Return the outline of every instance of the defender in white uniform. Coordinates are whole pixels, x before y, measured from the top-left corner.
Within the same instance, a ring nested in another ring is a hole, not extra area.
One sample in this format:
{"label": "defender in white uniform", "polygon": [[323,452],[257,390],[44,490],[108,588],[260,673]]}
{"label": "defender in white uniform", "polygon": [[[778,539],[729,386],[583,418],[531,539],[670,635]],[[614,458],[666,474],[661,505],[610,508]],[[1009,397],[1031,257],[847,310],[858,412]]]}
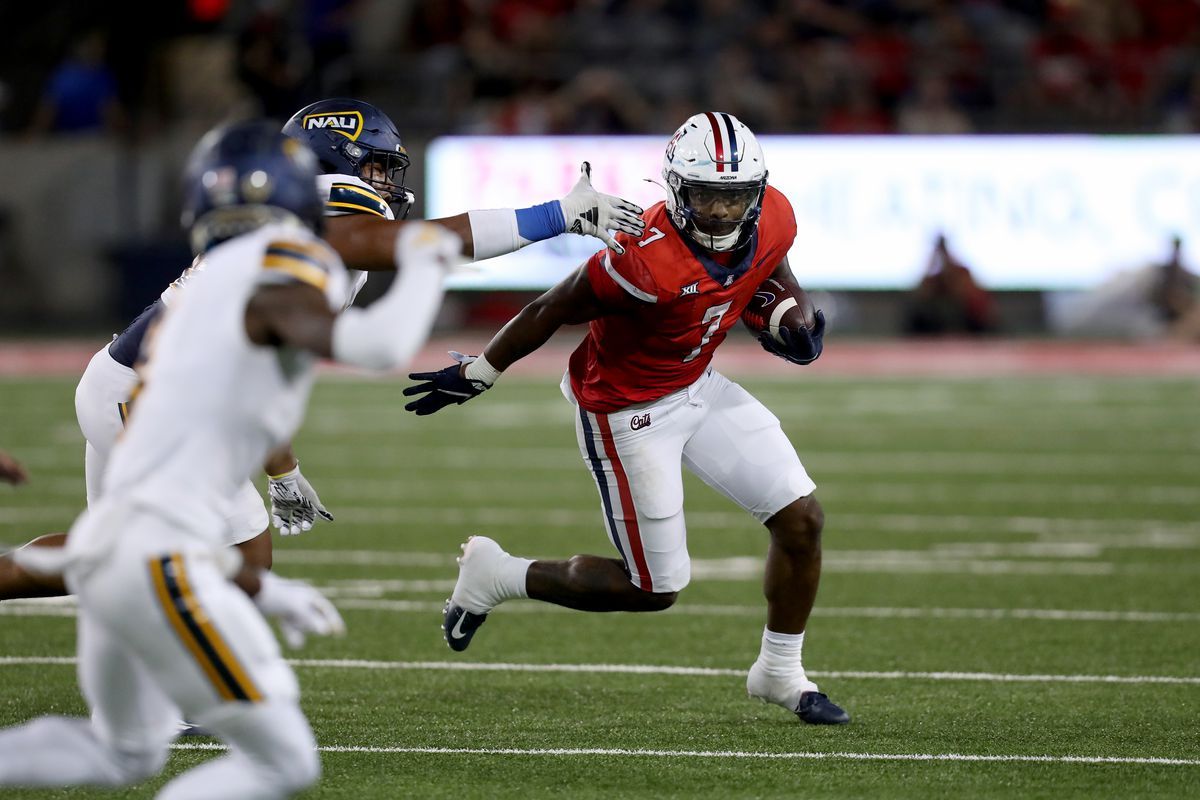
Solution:
{"label": "defender in white uniform", "polygon": [[[326,219],[325,237],[346,261],[363,269],[349,270],[347,307],[366,282],[368,271],[394,270],[394,240],[415,197],[403,183],[409,159],[394,123],[376,106],[346,97],[316,102],[298,111],[284,126],[283,133],[308,145],[317,156],[321,175],[316,180]],[[620,248],[608,230],[641,235],[641,209],[621,199],[594,191],[590,184],[590,168],[586,163],[583,175],[567,197],[527,208],[476,210],[435,221],[461,236],[463,257],[480,260],[512,252],[531,243],[570,231],[595,236],[613,248]],[[198,259],[116,338],[94,355],[78,385],[75,398],[78,423],[85,438],[85,474],[89,507],[104,495],[104,472],[111,452],[126,423],[129,402],[138,381],[134,368],[146,332],[164,308],[176,303],[200,265]],[[319,519],[333,520],[289,451],[277,454],[272,464],[263,465],[269,474],[270,520],[254,483],[245,480],[229,508],[225,526],[230,543],[239,545],[248,562],[267,568],[272,564],[271,519],[283,535],[309,530]],[[0,554],[0,600],[65,593],[60,581],[33,576],[20,569],[9,554]],[[34,541],[38,547],[60,547],[64,534],[49,534]]]}
{"label": "defender in white uniform", "polygon": [[92,713],[91,720],[45,717],[0,733],[0,786],[126,785],[161,770],[180,715],[210,730],[229,746],[230,752],[177,776],[158,796],[172,800],[219,797],[285,798],[315,782],[320,771],[313,735],[299,707],[297,682],[262,615],[277,616],[290,644],[299,645],[305,633],[338,634],[344,627],[335,609],[315,589],[243,563],[238,550],[227,547],[227,521],[240,489],[272,449],[288,442],[302,421],[317,356],[375,369],[400,367],[422,345],[441,299],[443,273],[462,246],[457,236],[428,222],[408,226],[397,236],[395,255],[400,273],[388,294],[368,309],[342,311],[348,287],[340,258],[312,232],[322,224],[312,152],[265,122],[238,124],[205,136],[190,161],[185,219],[192,218],[193,247],[206,251],[203,263],[149,337],[136,411],[108,464],[104,496],[74,524],[65,551],[37,547],[20,551],[26,568],[48,569],[56,559],[79,598],[79,679]]}

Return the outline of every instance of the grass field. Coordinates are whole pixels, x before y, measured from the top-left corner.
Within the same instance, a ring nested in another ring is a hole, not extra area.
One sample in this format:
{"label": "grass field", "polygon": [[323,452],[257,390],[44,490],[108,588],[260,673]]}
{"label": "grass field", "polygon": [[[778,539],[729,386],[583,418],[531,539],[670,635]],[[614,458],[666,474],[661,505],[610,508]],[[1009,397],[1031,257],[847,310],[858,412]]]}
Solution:
{"label": "grass field", "polygon": [[[325,777],[311,798],[724,798],[728,797],[1200,798],[1200,380],[1144,378],[865,379],[823,378],[743,383],[779,415],[815,480],[827,514],[824,579],[805,649],[809,672],[855,719],[849,727],[809,728],[781,709],[747,701],[743,673],[755,656],[764,615],[758,578],[765,534],[752,520],[689,476],[686,486],[694,580],[674,609],[659,615],[584,615],[521,601],[498,610],[465,655],[453,655],[441,641],[439,612],[456,576],[454,558],[465,535],[485,531],[517,554],[560,557],[583,551],[609,555],[593,484],[576,451],[569,409],[551,380],[509,380],[478,402],[421,420],[401,411],[400,383],[335,379],[319,385],[297,450],[337,523],[277,543],[277,571],[316,582],[335,598],[350,627],[345,640],[311,642],[296,661],[307,711],[324,751]],[[34,482],[14,492],[0,486],[0,542],[11,544],[67,526],[82,503],[81,443],[72,412],[73,379],[0,379],[0,443],[25,460]],[[0,603],[0,726],[42,714],[83,712],[74,677],[72,605]],[[172,756],[168,775],[209,756],[204,740],[186,740]],[[4,797],[86,797],[81,791],[5,793]],[[105,797],[150,797],[161,780]]]}

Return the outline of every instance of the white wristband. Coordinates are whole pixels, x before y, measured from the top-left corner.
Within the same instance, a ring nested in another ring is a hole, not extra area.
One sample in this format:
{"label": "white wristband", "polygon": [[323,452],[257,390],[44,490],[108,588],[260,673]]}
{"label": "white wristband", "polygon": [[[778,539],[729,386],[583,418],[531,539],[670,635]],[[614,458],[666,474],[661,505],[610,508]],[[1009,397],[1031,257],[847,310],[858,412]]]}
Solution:
{"label": "white wristband", "polygon": [[474,247],[474,262],[514,252],[529,243],[520,236],[515,210],[510,209],[496,209],[474,210],[467,212],[471,228]]}
{"label": "white wristband", "polygon": [[468,380],[481,382],[489,386],[493,385],[500,376],[502,372],[489,363],[485,357],[481,354],[475,360],[468,363],[464,370],[464,377]]}

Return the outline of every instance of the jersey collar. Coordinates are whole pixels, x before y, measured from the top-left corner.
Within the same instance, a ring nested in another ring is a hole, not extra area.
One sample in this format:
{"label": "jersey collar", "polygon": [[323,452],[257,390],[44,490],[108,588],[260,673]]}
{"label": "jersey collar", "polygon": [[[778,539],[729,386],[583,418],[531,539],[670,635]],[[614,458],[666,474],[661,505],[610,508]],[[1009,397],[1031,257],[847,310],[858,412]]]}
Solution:
{"label": "jersey collar", "polygon": [[744,254],[740,260],[728,267],[723,266],[714,260],[707,251],[684,232],[676,228],[677,232],[694,257],[698,260],[712,280],[722,287],[729,286],[749,270],[753,264],[758,242],[758,230],[754,232],[748,246],[744,248]]}

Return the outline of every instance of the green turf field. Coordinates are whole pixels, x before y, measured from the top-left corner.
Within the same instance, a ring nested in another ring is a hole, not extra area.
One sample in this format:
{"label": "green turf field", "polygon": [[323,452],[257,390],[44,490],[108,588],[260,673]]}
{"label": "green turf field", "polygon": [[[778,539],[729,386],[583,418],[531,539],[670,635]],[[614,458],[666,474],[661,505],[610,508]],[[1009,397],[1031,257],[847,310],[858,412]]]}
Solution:
{"label": "green turf field", "polygon": [[[506,380],[480,401],[420,420],[402,412],[401,383],[331,380],[319,385],[298,447],[305,470],[338,521],[276,544],[278,572],[314,581],[335,598],[350,628],[343,640],[315,641],[297,655],[305,707],[324,750],[325,777],[311,798],[657,798],[661,797],[1086,798],[1200,798],[1200,380],[1065,378],[744,381],[780,417],[817,484],[826,510],[825,575],[804,653],[811,676],[855,717],[849,727],[806,727],[781,709],[747,701],[743,673],[755,657],[764,617],[758,573],[766,538],[755,522],[689,476],[687,504],[695,578],[674,609],[659,615],[584,615],[520,600],[496,612],[465,655],[452,654],[441,640],[439,611],[456,575],[454,557],[465,535],[485,531],[518,555],[559,557],[582,551],[610,555],[594,486],[577,453],[569,408],[551,381]],[[83,502],[80,438],[73,417],[73,380],[0,380],[0,443],[27,462],[34,482],[16,491],[0,486],[0,542],[11,544],[68,525]],[[72,606],[0,603],[0,725],[45,713],[82,713],[74,676]],[[168,775],[211,755],[199,739],[172,755]],[[81,791],[4,793],[3,797],[91,797]],[[149,798],[161,781],[107,796]]]}

